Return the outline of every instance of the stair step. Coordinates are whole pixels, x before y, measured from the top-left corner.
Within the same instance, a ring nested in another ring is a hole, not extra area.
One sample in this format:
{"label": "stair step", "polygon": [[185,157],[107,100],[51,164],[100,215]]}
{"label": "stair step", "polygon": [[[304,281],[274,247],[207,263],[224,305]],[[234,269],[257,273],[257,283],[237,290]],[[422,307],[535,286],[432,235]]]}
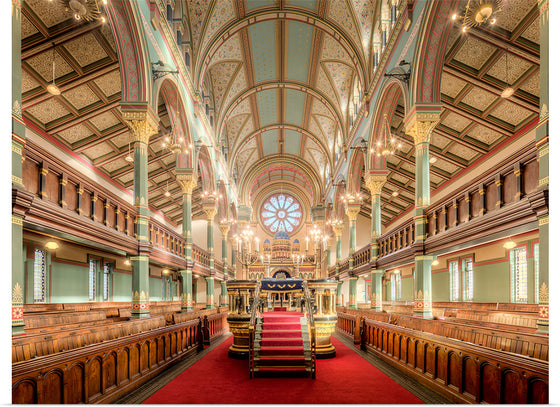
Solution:
{"label": "stair step", "polygon": [[300,330],[264,330],[266,331],[262,331],[262,338],[301,338],[302,336],[302,331]]}
{"label": "stair step", "polygon": [[298,321],[298,323],[277,323],[263,322],[262,327],[262,331],[269,330],[301,330],[301,325]]}
{"label": "stair step", "polygon": [[274,347],[297,346],[303,346],[303,340],[300,336],[300,338],[262,338],[261,343],[261,347]]}
{"label": "stair step", "polygon": [[299,357],[295,356],[261,356],[260,358],[255,360],[255,365],[260,367],[263,366],[286,367],[306,367],[306,361],[303,356]]}
{"label": "stair step", "polygon": [[275,356],[279,355],[286,356],[304,356],[304,347],[299,347],[288,347],[261,347],[259,352],[261,356],[267,355],[265,356]]}
{"label": "stair step", "polygon": [[300,317],[296,316],[273,316],[275,317],[270,316],[266,316],[264,317],[263,318],[263,322],[266,323],[299,323],[300,321]]}

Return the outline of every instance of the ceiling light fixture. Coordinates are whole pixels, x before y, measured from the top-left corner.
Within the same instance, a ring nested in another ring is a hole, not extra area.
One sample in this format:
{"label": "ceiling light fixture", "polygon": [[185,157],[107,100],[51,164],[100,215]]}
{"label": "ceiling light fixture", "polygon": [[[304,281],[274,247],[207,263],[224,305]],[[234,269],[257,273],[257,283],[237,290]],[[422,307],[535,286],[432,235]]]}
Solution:
{"label": "ceiling light fixture", "polygon": [[392,192],[392,196],[395,197],[399,195],[399,192],[395,190],[395,191]]}
{"label": "ceiling light fixture", "polygon": [[[98,20],[105,24],[106,18],[103,14],[97,0],[58,0],[58,3],[65,7],[65,11],[70,11],[77,22],[83,20],[88,22]],[[103,5],[107,6],[107,0],[102,0]]]}
{"label": "ceiling light fixture", "polygon": [[47,85],[47,91],[51,94],[55,96],[57,96],[61,94],[61,93],[60,89],[56,86],[55,79],[55,58],[56,56],[55,43],[52,43],[53,47],[53,54],[52,61],[53,69],[52,80],[52,84]]}
{"label": "ceiling light fixture", "polygon": [[513,239],[509,238],[505,243],[503,246],[504,248],[509,250],[514,248],[516,247],[516,243],[511,240]]}
{"label": "ceiling light fixture", "polygon": [[129,141],[128,148],[128,155],[125,157],[125,161],[129,163],[133,163],[134,161],[134,160],[131,154],[130,147],[130,143]]}
{"label": "ceiling light fixture", "polygon": [[431,158],[430,156],[429,162],[430,164],[434,164],[437,160],[437,157],[433,156]]}
{"label": "ceiling light fixture", "polygon": [[452,15],[452,20],[462,20],[462,32],[466,32],[470,28],[479,26],[487,23],[493,26],[496,22],[496,15],[502,11],[503,0],[468,0],[468,2],[463,15],[455,14]]}
{"label": "ceiling light fixture", "polygon": [[436,258],[432,263],[433,266],[438,266],[439,264],[439,262]]}
{"label": "ceiling light fixture", "polygon": [[164,194],[165,197],[170,197],[171,195],[171,194],[168,189],[168,179],[166,182],[166,190]]}
{"label": "ceiling light fixture", "polygon": [[384,114],[384,119],[381,135],[375,140],[372,153],[376,154],[377,157],[393,155],[397,149],[401,148],[402,144],[398,140],[391,132],[388,120],[387,119],[387,114]]}
{"label": "ceiling light fixture", "polygon": [[[168,111],[169,115],[169,119],[172,127],[172,131],[164,137],[164,142],[162,143],[162,147],[167,149],[174,154],[178,154],[182,153],[187,154],[192,148],[192,144],[186,145],[184,137],[180,134],[179,129],[179,98],[178,81],[175,89],[176,103],[176,108],[174,113],[171,107]],[[173,123],[176,123],[176,129],[173,129]]]}
{"label": "ceiling light fixture", "polygon": [[505,52],[506,60],[506,88],[502,91],[501,96],[502,98],[506,98],[506,99],[510,97],[514,94],[515,90],[511,87],[509,85],[509,78],[508,55],[508,51],[506,48]]}
{"label": "ceiling light fixture", "polygon": [[59,248],[59,245],[54,241],[50,241],[45,244],[45,248],[47,248],[49,250],[55,250]]}

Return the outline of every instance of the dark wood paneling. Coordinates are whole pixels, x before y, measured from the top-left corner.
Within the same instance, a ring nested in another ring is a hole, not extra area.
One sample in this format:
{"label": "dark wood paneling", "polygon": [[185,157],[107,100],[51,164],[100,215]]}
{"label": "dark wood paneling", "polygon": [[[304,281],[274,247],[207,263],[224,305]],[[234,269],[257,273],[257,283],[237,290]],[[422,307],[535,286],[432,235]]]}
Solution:
{"label": "dark wood paneling", "polygon": [[77,191],[76,187],[73,183],[69,182],[68,182],[65,187],[65,200],[67,204],[67,209],[74,211],[75,211],[76,207],[77,197]]}
{"label": "dark wood paneling", "polygon": [[65,377],[65,391],[64,404],[77,404],[85,402],[84,391],[84,368],[82,363],[76,363],[66,370],[64,377]]}
{"label": "dark wood paneling", "polygon": [[516,192],[516,178],[515,174],[512,172],[507,175],[504,178],[503,192],[504,196],[504,203],[508,203],[513,202]]}
{"label": "dark wood paneling", "polygon": [[36,383],[31,380],[23,380],[14,384],[14,388],[12,392],[12,404],[37,404],[37,394]]}
{"label": "dark wood paneling", "polygon": [[82,195],[82,215],[88,217],[92,216],[91,215],[91,196],[89,192],[84,191]]}
{"label": "dark wood paneling", "polygon": [[474,218],[480,216],[480,211],[481,207],[480,200],[480,193],[477,191],[471,195],[471,216]]}
{"label": "dark wood paneling", "polygon": [[63,373],[60,369],[56,369],[47,373],[44,377],[43,381],[42,392],[41,390],[42,402],[44,404],[63,404],[62,394],[63,396]]}
{"label": "dark wood paneling", "polygon": [[465,201],[466,200],[461,200],[459,201],[458,202],[458,222],[459,224],[465,222],[467,215],[467,205]]}
{"label": "dark wood paneling", "polygon": [[102,363],[100,358],[96,357],[89,361],[87,365],[87,387],[88,391],[87,400],[91,402],[99,395],[101,394],[102,386]]}
{"label": "dark wood paneling", "polygon": [[539,172],[539,165],[537,161],[533,160],[524,167],[523,174],[523,192],[526,194],[532,192],[536,190],[538,186]]}
{"label": "dark wood paneling", "polygon": [[23,183],[26,190],[34,194],[39,194],[39,168],[37,164],[31,160],[26,159],[22,164],[22,173]]}
{"label": "dark wood paneling", "polygon": [[58,175],[50,170],[46,176],[46,188],[47,200],[54,203],[58,204],[59,200],[59,187],[60,187]]}
{"label": "dark wood paneling", "polygon": [[497,187],[493,181],[492,183],[487,186],[486,191],[486,206],[488,211],[490,211],[494,209],[496,209],[497,195]]}
{"label": "dark wood paneling", "polygon": [[99,198],[96,204],[96,211],[95,213],[97,222],[103,223],[104,217],[104,207],[105,201]]}

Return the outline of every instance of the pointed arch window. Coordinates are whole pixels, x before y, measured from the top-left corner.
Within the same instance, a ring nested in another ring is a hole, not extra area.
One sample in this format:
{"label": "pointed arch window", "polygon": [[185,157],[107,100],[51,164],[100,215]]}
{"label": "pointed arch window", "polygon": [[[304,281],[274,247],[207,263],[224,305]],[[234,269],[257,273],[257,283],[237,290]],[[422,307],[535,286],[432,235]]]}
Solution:
{"label": "pointed arch window", "polygon": [[261,218],[264,228],[273,233],[280,231],[291,233],[295,231],[301,223],[302,219],[302,214],[301,205],[296,198],[291,195],[283,193],[279,193],[271,196],[263,203],[261,210]]}

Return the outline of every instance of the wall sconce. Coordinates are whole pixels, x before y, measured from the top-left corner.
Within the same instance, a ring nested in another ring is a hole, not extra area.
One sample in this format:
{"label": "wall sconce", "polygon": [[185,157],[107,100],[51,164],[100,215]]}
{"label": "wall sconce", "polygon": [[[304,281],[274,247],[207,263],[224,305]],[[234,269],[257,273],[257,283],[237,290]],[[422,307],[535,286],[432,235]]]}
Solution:
{"label": "wall sconce", "polygon": [[439,264],[439,262],[436,258],[432,263],[433,266],[438,266]]}
{"label": "wall sconce", "polygon": [[514,248],[516,247],[516,243],[511,240],[513,239],[509,238],[509,240],[505,242],[505,244],[503,246],[504,248],[509,250]]}

